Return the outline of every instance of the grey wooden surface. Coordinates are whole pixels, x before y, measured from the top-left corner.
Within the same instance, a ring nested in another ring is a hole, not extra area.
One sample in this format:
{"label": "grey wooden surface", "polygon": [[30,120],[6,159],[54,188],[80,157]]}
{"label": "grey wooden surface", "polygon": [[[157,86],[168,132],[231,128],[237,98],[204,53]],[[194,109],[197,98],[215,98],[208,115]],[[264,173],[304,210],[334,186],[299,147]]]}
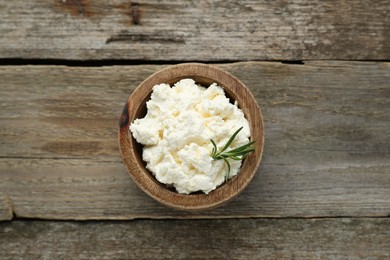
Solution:
{"label": "grey wooden surface", "polygon": [[74,59],[79,60],[96,59],[176,60],[174,61],[193,60],[213,61],[220,60],[298,60],[321,59],[354,60],[377,60],[390,59],[390,5],[388,0],[353,0],[345,1],[319,0],[233,1],[207,0],[209,1],[151,0],[128,1],[124,0],[64,0],[8,1],[2,0],[0,4],[0,57],[40,59]]}
{"label": "grey wooden surface", "polygon": [[0,223],[0,258],[4,260],[11,259],[22,259],[25,254],[31,259],[183,259],[365,259],[390,259],[390,251],[387,247],[390,243],[390,220],[381,218],[371,219],[362,218],[358,219],[340,219],[266,219],[240,220],[236,219],[226,220],[187,220],[153,221],[149,220],[126,222],[66,222],[16,221],[9,223]]}
{"label": "grey wooden surface", "polygon": [[[390,259],[390,63],[390,5],[388,0],[315,1],[293,0],[259,1],[190,1],[64,0],[0,1],[0,222],[0,259],[165,259],[169,258],[216,259]],[[128,176],[119,155],[117,140],[117,126],[120,113],[128,95],[146,77],[165,66],[186,61],[200,61],[211,63],[234,74],[250,88],[261,106],[265,121],[265,148],[262,164],[252,183],[240,196],[222,208],[194,214],[172,210],[158,204],[139,190]],[[297,64],[288,64],[277,61],[291,61]]]}
{"label": "grey wooden surface", "polygon": [[142,80],[163,66],[122,66],[89,68],[56,66],[0,66],[2,115],[0,119],[1,146],[7,148],[0,151],[0,193],[4,202],[2,206],[3,219],[9,219],[11,208],[16,217],[54,219],[119,219],[150,218],[289,217],[302,217],[369,216],[382,217],[390,214],[390,150],[389,139],[390,133],[389,64],[381,62],[325,62],[311,61],[301,65],[292,65],[273,62],[247,62],[219,65],[243,80],[255,95],[262,109],[265,120],[265,147],[263,161],[257,175],[246,191],[231,203],[217,210],[193,214],[169,209],[156,203],[137,188],[127,174],[120,157],[117,139],[117,129],[118,119],[127,96]]}

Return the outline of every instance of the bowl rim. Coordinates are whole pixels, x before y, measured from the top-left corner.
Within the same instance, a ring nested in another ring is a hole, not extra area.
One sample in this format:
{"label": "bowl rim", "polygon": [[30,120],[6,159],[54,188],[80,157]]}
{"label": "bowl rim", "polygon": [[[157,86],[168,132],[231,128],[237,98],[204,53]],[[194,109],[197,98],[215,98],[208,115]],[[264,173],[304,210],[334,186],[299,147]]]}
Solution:
{"label": "bowl rim", "polygon": [[[177,209],[189,211],[197,211],[211,209],[221,206],[234,198],[242,192],[248,185],[258,170],[261,160],[264,147],[264,126],[262,113],[255,97],[243,82],[228,72],[211,65],[200,63],[184,63],[176,65],[170,66],[157,71],[141,82],[128,98],[123,109],[119,122],[118,138],[121,155],[128,172],[131,177],[140,189],[159,202],[167,206]],[[242,163],[239,173],[234,177],[214,190],[207,194],[181,194],[171,190],[166,186],[158,182],[155,178],[145,167],[135,147],[135,141],[129,130],[129,126],[135,119],[141,108],[146,106],[146,102],[149,98],[154,85],[168,82],[171,84],[184,78],[194,78],[196,82],[207,80],[210,82],[215,82],[224,89],[225,93],[237,101],[245,116],[249,123],[251,134],[251,139],[256,141],[255,146],[255,150],[246,157]]]}

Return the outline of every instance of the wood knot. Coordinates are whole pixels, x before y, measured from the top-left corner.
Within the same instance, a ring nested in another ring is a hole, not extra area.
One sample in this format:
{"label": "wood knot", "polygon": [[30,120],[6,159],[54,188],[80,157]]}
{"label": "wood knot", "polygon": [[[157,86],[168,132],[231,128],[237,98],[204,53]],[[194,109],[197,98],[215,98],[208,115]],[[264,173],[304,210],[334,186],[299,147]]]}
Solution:
{"label": "wood knot", "polygon": [[140,15],[139,4],[137,3],[131,3],[130,6],[131,11],[132,23],[135,25],[139,25],[140,23]]}
{"label": "wood knot", "polygon": [[88,0],[59,0],[61,7],[63,7],[74,15],[87,16],[89,16],[89,12],[86,11],[87,6],[88,4]]}

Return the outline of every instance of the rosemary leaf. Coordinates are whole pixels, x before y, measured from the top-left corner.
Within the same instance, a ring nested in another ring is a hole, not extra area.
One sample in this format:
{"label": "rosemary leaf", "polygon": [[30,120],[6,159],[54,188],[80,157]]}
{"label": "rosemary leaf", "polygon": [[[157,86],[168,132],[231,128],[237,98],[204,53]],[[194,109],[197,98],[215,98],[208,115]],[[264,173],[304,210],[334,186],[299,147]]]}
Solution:
{"label": "rosemary leaf", "polygon": [[222,159],[224,160],[227,166],[227,172],[225,176],[225,182],[227,182],[228,178],[229,180],[230,170],[231,167],[229,162],[226,158]]}
{"label": "rosemary leaf", "polygon": [[214,141],[212,139],[210,140],[213,146],[211,154],[211,158],[212,156],[214,158],[216,154],[217,150],[217,147]]}
{"label": "rosemary leaf", "polygon": [[254,146],[252,145],[256,142],[254,141],[248,142],[248,143],[234,149],[227,151],[226,151],[231,144],[234,140],[237,135],[241,130],[242,130],[243,126],[236,131],[234,133],[220,151],[219,152],[216,144],[214,140],[210,139],[211,144],[212,143],[213,147],[211,152],[210,155],[213,159],[214,160],[224,160],[224,161],[227,166],[227,172],[225,176],[225,183],[229,178],[230,174],[231,166],[228,160],[228,159],[237,160],[242,160],[251,152],[255,150]]}
{"label": "rosemary leaf", "polygon": [[220,153],[224,152],[229,146],[233,141],[237,134],[241,131],[243,127],[240,128],[230,137],[228,141],[225,145],[221,150]]}

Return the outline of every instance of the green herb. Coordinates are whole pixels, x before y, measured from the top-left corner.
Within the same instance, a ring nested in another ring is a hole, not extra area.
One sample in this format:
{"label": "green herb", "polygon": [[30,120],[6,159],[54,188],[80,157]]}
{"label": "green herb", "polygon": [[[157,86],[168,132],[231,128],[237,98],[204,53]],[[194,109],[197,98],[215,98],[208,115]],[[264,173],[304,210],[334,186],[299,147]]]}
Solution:
{"label": "green herb", "polygon": [[231,144],[234,140],[234,139],[237,135],[242,129],[244,127],[241,127],[231,136],[227,142],[222,148],[219,152],[216,144],[211,138],[210,141],[213,146],[212,151],[210,155],[214,160],[224,160],[227,166],[227,173],[225,176],[225,181],[229,180],[230,170],[231,167],[228,159],[238,160],[242,160],[251,152],[255,150],[256,149],[252,146],[255,142],[256,141],[252,141],[237,148],[230,150],[226,151],[227,149]]}

